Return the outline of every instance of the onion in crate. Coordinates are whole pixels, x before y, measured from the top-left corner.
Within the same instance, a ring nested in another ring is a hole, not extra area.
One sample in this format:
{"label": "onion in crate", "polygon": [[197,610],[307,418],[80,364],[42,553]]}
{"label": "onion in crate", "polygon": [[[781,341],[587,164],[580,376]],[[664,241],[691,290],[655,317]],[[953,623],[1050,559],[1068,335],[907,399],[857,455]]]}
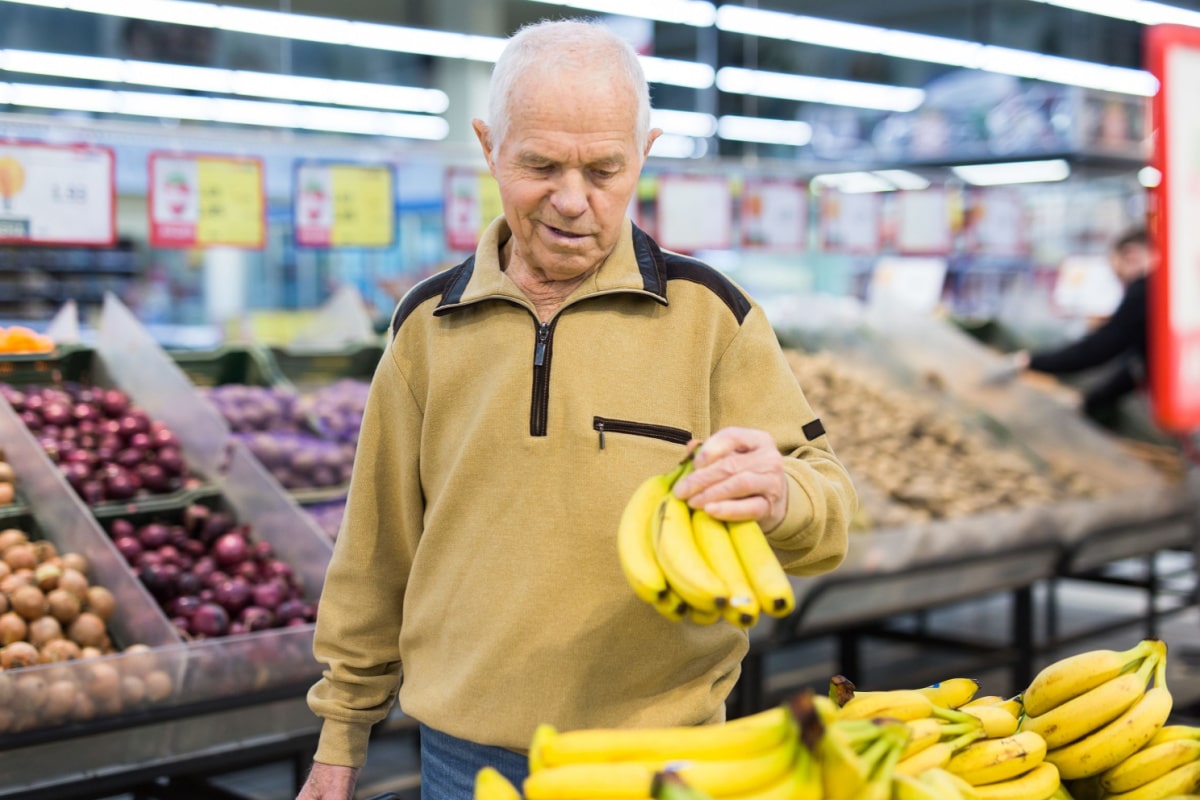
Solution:
{"label": "onion in crate", "polygon": [[188,620],[188,629],[194,636],[217,637],[225,635],[228,631],[230,622],[229,615],[223,607],[213,602],[202,603]]}

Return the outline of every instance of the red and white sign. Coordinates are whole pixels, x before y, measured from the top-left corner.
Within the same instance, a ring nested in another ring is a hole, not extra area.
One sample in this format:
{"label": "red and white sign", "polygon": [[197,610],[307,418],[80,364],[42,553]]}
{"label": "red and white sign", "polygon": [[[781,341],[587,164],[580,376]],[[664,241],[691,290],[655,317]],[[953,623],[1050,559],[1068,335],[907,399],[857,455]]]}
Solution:
{"label": "red and white sign", "polygon": [[1149,279],[1149,350],[1152,402],[1156,418],[1163,427],[1179,431],[1200,430],[1200,224],[1200,102],[1200,28],[1162,25],[1146,29],[1146,50],[1149,70],[1158,78],[1161,87],[1153,100],[1154,150],[1150,163],[1159,170],[1162,179],[1150,195],[1149,228],[1162,262]]}
{"label": "red and white sign", "polygon": [[108,246],[116,242],[115,157],[112,149],[90,146],[65,146],[18,142],[0,143],[0,243]]}
{"label": "red and white sign", "polygon": [[657,241],[665,248],[685,253],[708,249],[728,249],[732,243],[732,196],[728,179],[722,176],[661,175],[659,181],[656,210],[657,222]]}
{"label": "red and white sign", "polygon": [[262,160],[257,158],[151,153],[149,160],[149,192],[150,242],[155,247],[202,247],[219,245],[260,249],[265,245],[266,209]]}
{"label": "red and white sign", "polygon": [[820,209],[820,228],[823,248],[829,252],[876,255],[881,246],[881,203],[879,193],[872,192],[856,193],[841,192],[834,189],[827,189],[822,193]]}
{"label": "red and white sign", "polygon": [[769,180],[747,180],[743,188],[741,210],[742,243],[745,248],[791,251],[802,250],[806,245],[808,224],[808,187],[801,181]]}

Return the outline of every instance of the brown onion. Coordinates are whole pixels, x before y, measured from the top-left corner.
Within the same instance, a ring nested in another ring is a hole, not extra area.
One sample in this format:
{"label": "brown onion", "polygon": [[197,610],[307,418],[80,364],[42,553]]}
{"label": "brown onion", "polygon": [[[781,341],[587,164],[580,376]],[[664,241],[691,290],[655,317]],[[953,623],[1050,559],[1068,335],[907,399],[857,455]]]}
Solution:
{"label": "brown onion", "polygon": [[61,556],[61,561],[64,569],[72,569],[82,574],[86,575],[89,570],[89,565],[87,559],[83,555],[69,551]]}
{"label": "brown onion", "polygon": [[105,622],[98,616],[90,612],[83,612],[70,624],[67,630],[67,636],[82,647],[102,647],[106,634]]}
{"label": "brown onion", "polygon": [[47,615],[29,622],[27,635],[29,642],[40,649],[53,640],[62,638],[63,633],[60,623],[52,616]]}
{"label": "brown onion", "polygon": [[157,667],[157,656],[146,644],[134,644],[124,649],[122,663],[126,673],[134,676],[143,677],[147,675]]}
{"label": "brown onion", "polygon": [[173,689],[173,684],[169,675],[165,672],[161,670],[155,670],[146,675],[145,679],[146,697],[152,702],[159,702],[169,697]]}
{"label": "brown onion", "polygon": [[22,675],[17,678],[15,686],[15,700],[14,707],[19,711],[37,711],[45,701],[48,687],[44,677],[35,673]]}
{"label": "brown onion", "polygon": [[86,595],[89,584],[84,574],[77,570],[70,568],[65,568],[62,573],[59,579],[59,588],[65,589],[73,594],[82,602],[86,602]]}
{"label": "brown onion", "polygon": [[43,591],[47,592],[53,590],[57,587],[59,579],[63,571],[61,565],[47,562],[44,561],[38,565],[34,572],[34,580],[36,585]]}
{"label": "brown onion", "polygon": [[77,689],[73,682],[61,680],[49,683],[44,704],[41,710],[43,715],[51,721],[62,721],[70,714],[75,705]]}
{"label": "brown onion", "polygon": [[37,649],[30,643],[23,641],[19,641],[9,644],[0,650],[0,666],[7,670],[31,666],[38,664],[39,656]]}
{"label": "brown onion", "polygon": [[69,639],[61,638],[49,641],[40,649],[40,661],[44,663],[54,663],[68,661],[81,658],[82,652],[79,646]]}
{"label": "brown onion", "polygon": [[31,621],[41,618],[48,612],[48,606],[46,598],[40,589],[33,585],[19,587],[9,597],[12,609],[26,620]]}
{"label": "brown onion", "polygon": [[30,570],[15,571],[0,580],[0,592],[11,595],[17,589],[22,586],[29,586],[34,584],[33,572]]}
{"label": "brown onion", "polygon": [[27,634],[27,622],[13,610],[0,615],[0,647],[23,641]]}
{"label": "brown onion", "polygon": [[114,596],[106,587],[95,585],[88,587],[86,595],[87,609],[104,620],[108,620],[115,610],[116,604]]}
{"label": "brown onion", "polygon": [[146,696],[146,687],[144,681],[139,677],[132,675],[126,675],[121,678],[120,691],[122,699],[126,705],[134,706],[140,704]]}
{"label": "brown onion", "polygon": [[3,551],[3,559],[14,571],[20,569],[34,569],[38,563],[36,552],[31,544],[27,543],[14,544]]}
{"label": "brown onion", "polygon": [[14,692],[14,682],[12,677],[4,672],[0,670],[0,710],[10,704],[12,700]]}
{"label": "brown onion", "polygon": [[84,722],[92,719],[95,714],[95,705],[92,699],[88,696],[86,692],[80,691],[76,693],[75,704],[71,712],[70,716],[73,721]]}
{"label": "brown onion", "polygon": [[28,536],[24,531],[14,528],[11,528],[0,531],[0,554],[4,553],[10,546],[17,544],[26,543],[29,541]]}
{"label": "brown onion", "polygon": [[73,594],[65,589],[59,588],[50,592],[46,597],[50,615],[57,619],[61,624],[69,624],[77,618],[82,608],[80,600]]}
{"label": "brown onion", "polygon": [[120,674],[112,664],[104,662],[100,662],[91,665],[84,677],[84,686],[89,695],[101,705],[103,701],[119,697],[120,687]]}
{"label": "brown onion", "polygon": [[58,551],[56,545],[52,542],[45,540],[40,540],[30,543],[34,549],[35,555],[39,564],[47,562],[58,557]]}

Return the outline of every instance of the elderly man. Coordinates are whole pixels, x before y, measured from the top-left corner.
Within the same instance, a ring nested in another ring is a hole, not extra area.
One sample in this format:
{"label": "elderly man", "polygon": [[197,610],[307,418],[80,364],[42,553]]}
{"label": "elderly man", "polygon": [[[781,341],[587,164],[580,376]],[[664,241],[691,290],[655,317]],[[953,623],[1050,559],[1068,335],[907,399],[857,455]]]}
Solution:
{"label": "elderly man", "polygon": [[560,727],[695,725],[720,721],[748,645],[746,632],[727,624],[672,623],[634,595],[621,572],[615,542],[620,513],[636,486],[649,475],[666,472],[700,439],[693,473],[678,484],[676,494],[720,519],[758,519],[786,569],[797,575],[831,570],[844,557],[855,492],[787,365],[763,311],[722,275],[701,263],[661,249],[625,216],[656,130],[649,130],[649,91],[633,49],[599,24],[551,21],[524,29],[511,40],[494,70],[487,122],[473,123],[487,163],[500,188],[504,214],[486,230],[473,258],[412,288],[395,310],[389,345],[372,382],[345,518],[321,598],[314,652],[329,669],[308,695],[311,707],[324,721],[316,762],[301,797],[350,799],[372,724],[384,717],[397,694],[403,711],[420,723],[423,798],[469,798],[475,771],[489,763],[519,782],[526,769],[523,751],[541,721]]}

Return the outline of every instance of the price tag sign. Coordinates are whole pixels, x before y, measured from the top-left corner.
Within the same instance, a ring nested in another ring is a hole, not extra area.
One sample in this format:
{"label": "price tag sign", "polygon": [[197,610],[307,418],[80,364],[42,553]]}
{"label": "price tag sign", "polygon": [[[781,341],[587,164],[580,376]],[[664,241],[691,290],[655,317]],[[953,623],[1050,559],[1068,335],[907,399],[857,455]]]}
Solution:
{"label": "price tag sign", "polygon": [[0,148],[0,242],[7,243],[109,246],[116,242],[115,207],[115,157],[111,149],[88,146],[60,146],[29,143],[1,143]]}
{"label": "price tag sign", "polygon": [[1154,128],[1154,152],[1150,163],[1157,168],[1162,178],[1149,197],[1149,229],[1160,254],[1160,265],[1148,280],[1149,354],[1152,404],[1156,418],[1166,428],[1179,431],[1200,430],[1200,225],[1200,109],[1195,100],[1200,96],[1200,28],[1164,25],[1147,28],[1146,49],[1149,70],[1158,78],[1161,87],[1153,100]]}
{"label": "price tag sign", "polygon": [[471,169],[453,168],[447,171],[445,179],[444,214],[444,225],[447,249],[460,251],[474,251],[483,230],[503,212],[498,186],[489,172]]}
{"label": "price tag sign", "polygon": [[198,155],[194,156],[151,153],[149,189],[150,241],[155,247],[186,247],[227,246],[261,249],[265,242],[265,197],[261,159]]}
{"label": "price tag sign", "polygon": [[868,290],[868,302],[872,305],[923,313],[933,312],[941,300],[948,262],[943,258],[931,257],[883,257],[877,261]]}
{"label": "price tag sign", "polygon": [[688,252],[705,249],[726,249],[731,246],[732,212],[732,198],[728,180],[724,177],[665,175],[660,177],[657,203],[657,240],[666,249]]}
{"label": "price tag sign", "polygon": [[293,194],[293,203],[295,239],[298,246],[319,248],[336,247],[389,247],[395,242],[395,185],[394,170],[387,164],[300,163],[296,164]]}
{"label": "price tag sign", "polygon": [[1062,261],[1053,291],[1053,299],[1056,306],[1065,313],[1081,316],[1110,316],[1122,300],[1123,289],[1105,256],[1070,256]]}
{"label": "price tag sign", "polygon": [[808,221],[808,194],[806,185],[798,181],[783,181],[751,180],[746,183],[742,197],[742,241],[744,247],[789,251],[802,249],[806,246]]}

